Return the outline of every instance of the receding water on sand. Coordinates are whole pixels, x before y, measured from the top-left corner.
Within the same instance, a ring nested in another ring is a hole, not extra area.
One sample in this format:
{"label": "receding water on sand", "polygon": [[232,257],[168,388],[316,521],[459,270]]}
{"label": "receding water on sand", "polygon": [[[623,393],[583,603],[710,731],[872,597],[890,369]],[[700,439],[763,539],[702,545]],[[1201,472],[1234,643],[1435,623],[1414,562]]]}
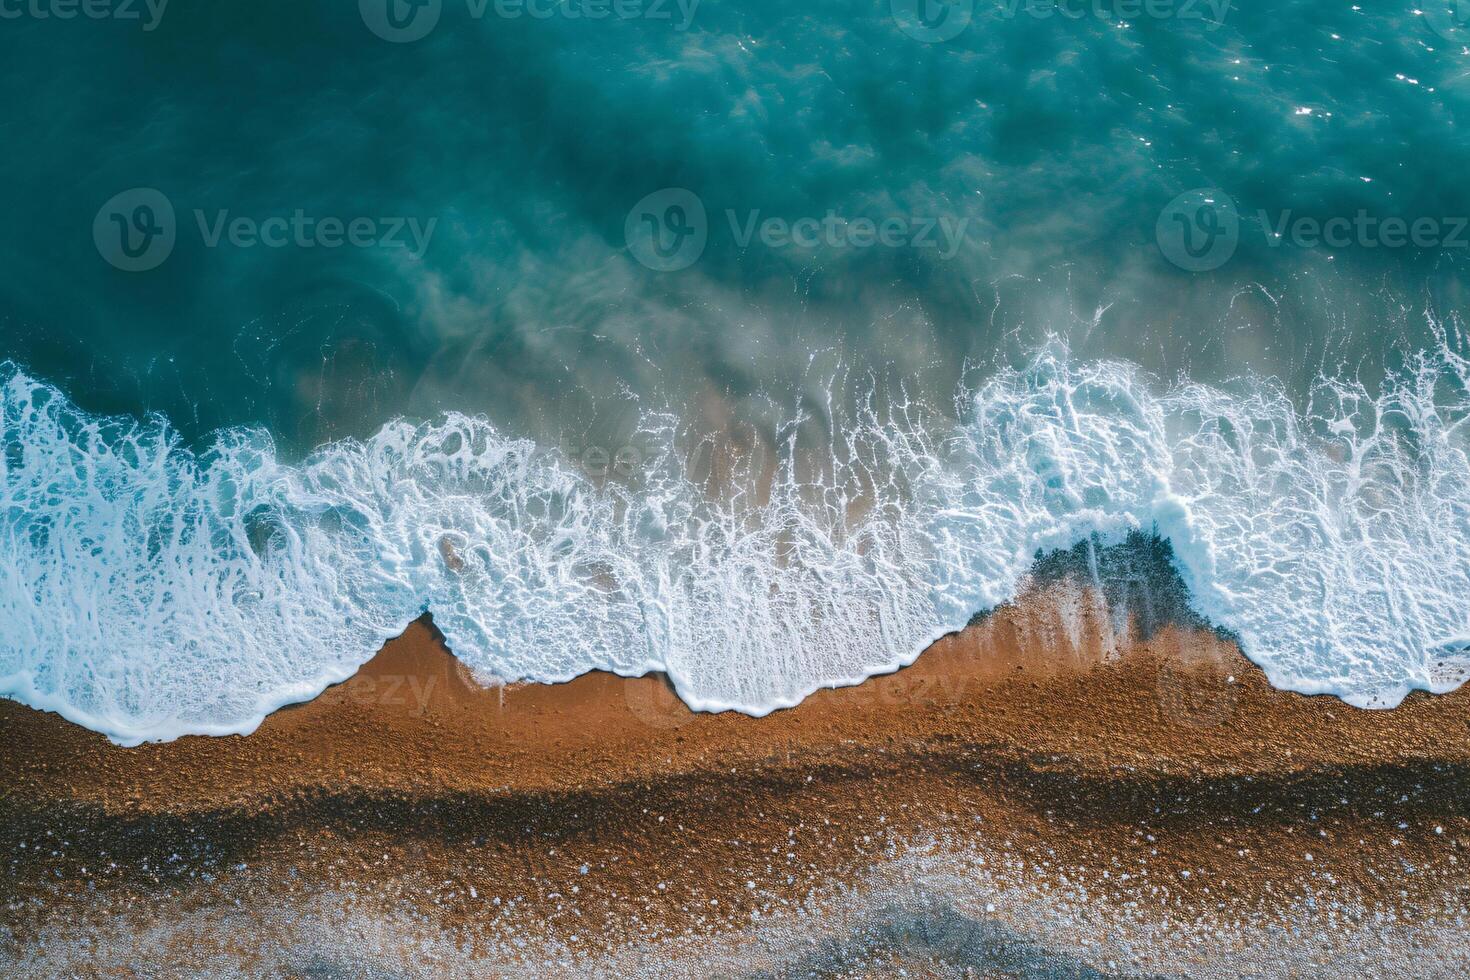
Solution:
{"label": "receding water on sand", "polygon": [[1446,692],[1464,680],[1470,629],[1470,368],[1458,337],[1442,334],[1440,351],[1415,357],[1371,394],[1359,381],[1323,378],[1303,410],[1271,379],[1245,379],[1227,388],[1161,384],[1127,363],[1079,361],[1059,342],[959,395],[956,420],[916,403],[865,398],[848,414],[831,393],[815,435],[797,409],[766,455],[755,444],[736,457],[716,492],[700,466],[703,441],[652,413],[641,428],[649,454],[628,480],[592,479],[560,453],[505,436],[486,420],[453,414],[431,424],[392,423],[369,440],[331,443],[297,464],[282,460],[267,432],[233,429],[202,453],[186,449],[165,422],[89,416],[55,389],[10,368],[0,394],[6,453],[0,484],[13,506],[1,529],[0,691],[131,744],[189,734],[249,733],[270,712],[341,681],[425,610],[473,672],[506,680],[563,681],[591,670],[664,674],[691,708],[764,714],[827,688],[906,666],[930,643],[1011,598],[1038,553],[1096,537],[1106,543],[1140,531],[1167,539],[1196,611],[1233,635],[1279,688],[1336,695],[1359,707],[1392,707],[1412,689]]}

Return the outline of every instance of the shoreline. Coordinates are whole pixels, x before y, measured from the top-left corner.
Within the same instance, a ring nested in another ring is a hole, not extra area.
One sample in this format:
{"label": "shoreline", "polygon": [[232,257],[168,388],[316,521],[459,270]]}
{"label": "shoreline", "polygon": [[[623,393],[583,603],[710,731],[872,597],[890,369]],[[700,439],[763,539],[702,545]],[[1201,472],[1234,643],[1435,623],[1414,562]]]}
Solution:
{"label": "shoreline", "polygon": [[[564,684],[479,687],[426,620],[416,623],[347,681],[311,701],[275,712],[252,736],[194,737],[128,748],[16,702],[0,702],[0,810],[7,828],[0,960],[23,965],[28,945],[44,940],[50,968],[85,963],[86,937],[106,934],[108,947],[210,948],[247,974],[267,961],[278,970],[326,920],[397,924],[394,941],[363,940],[384,963],[410,935],[472,951],[463,969],[508,976],[554,952],[575,976],[604,959],[657,948],[660,975],[697,975],[716,948],[782,917],[807,929],[856,916],[896,888],[918,904],[925,936],[941,921],[1051,963],[1146,974],[1173,963],[1190,921],[1244,929],[1241,949],[1268,950],[1267,933],[1307,907],[1331,909],[1361,932],[1391,922],[1457,922],[1470,881],[1470,738],[1470,694],[1412,695],[1396,709],[1370,711],[1274,689],[1229,640],[1157,602],[1151,609],[1060,575],[931,647],[911,666],[762,717],[690,712],[660,678],[589,674]],[[184,924],[242,907],[287,909],[273,955],[251,950],[249,933],[229,928],[190,931]],[[1087,943],[1037,919],[1037,890],[1085,894],[1067,921],[1098,915]],[[1444,944],[1420,965],[1459,964],[1459,944]],[[944,873],[941,894],[915,885],[921,866]],[[1109,931],[1131,916],[1134,945],[1123,951]],[[882,953],[900,962],[917,953],[900,943]],[[836,909],[811,919],[798,911],[836,902]]]}

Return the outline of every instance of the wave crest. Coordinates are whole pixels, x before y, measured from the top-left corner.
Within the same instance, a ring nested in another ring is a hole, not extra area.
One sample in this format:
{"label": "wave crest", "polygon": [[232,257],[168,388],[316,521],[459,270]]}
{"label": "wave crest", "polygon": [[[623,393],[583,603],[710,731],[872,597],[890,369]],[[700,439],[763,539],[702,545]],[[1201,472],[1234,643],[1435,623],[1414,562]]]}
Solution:
{"label": "wave crest", "polygon": [[368,440],[326,444],[298,465],[280,461],[267,433],[230,429],[202,453],[187,449],[164,419],[96,418],[13,365],[1,371],[0,692],[126,742],[252,731],[269,712],[346,678],[419,613],[430,610],[457,656],[478,672],[508,679],[559,681],[596,668],[631,674],[663,669],[692,708],[762,713],[795,703],[818,687],[849,683],[910,663],[928,643],[1015,595],[1038,552],[1142,530],[1168,537],[1197,611],[1235,635],[1276,686],[1375,707],[1396,704],[1411,688],[1446,691],[1465,679],[1470,621],[1470,369],[1444,337],[1439,350],[1413,356],[1373,394],[1356,381],[1324,377],[1300,410],[1277,383],[1256,379],[1225,390],[1185,382],[1165,389],[1124,361],[1078,362],[1056,344],[962,397],[961,421],[944,423],[901,401],[880,410],[870,399],[820,447],[798,445],[799,419],[784,429],[768,466],[748,466],[735,491],[713,495],[679,451],[676,421],[650,414],[644,431],[656,451],[630,484],[590,480],[551,451],[500,434],[486,420],[453,414],[429,424],[390,423]]}

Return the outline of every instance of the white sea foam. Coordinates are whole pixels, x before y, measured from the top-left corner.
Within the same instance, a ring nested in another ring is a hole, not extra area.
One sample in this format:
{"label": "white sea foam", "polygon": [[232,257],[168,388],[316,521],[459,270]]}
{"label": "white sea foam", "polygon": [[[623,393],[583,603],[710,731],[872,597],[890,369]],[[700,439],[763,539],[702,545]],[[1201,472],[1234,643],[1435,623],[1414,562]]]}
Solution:
{"label": "white sea foam", "polygon": [[1394,705],[1412,688],[1447,691],[1465,677],[1470,630],[1470,369],[1458,343],[1444,337],[1440,349],[1415,356],[1373,396],[1354,381],[1323,379],[1308,405],[1294,406],[1278,385],[1259,380],[1222,390],[1189,383],[1164,388],[1126,362],[1077,362],[1060,346],[1042,351],[1023,369],[1002,371],[963,400],[962,422],[942,426],[907,407],[865,408],[818,453],[787,429],[768,480],[747,479],[745,491],[713,495],[691,474],[669,421],[651,416],[647,434],[660,449],[634,485],[597,485],[546,449],[498,434],[487,421],[452,414],[430,424],[391,423],[369,440],[327,444],[298,465],[281,461],[264,433],[228,431],[204,454],[186,450],[164,420],[97,418],[78,411],[60,392],[12,367],[0,374],[4,450],[0,484],[0,693],[58,713],[121,742],[250,731],[271,711],[343,679],[427,608],[457,655],[480,674],[555,682],[598,667],[629,675],[664,669],[691,707],[758,714],[795,703],[820,686],[848,683],[910,663],[928,643],[1014,595],[1038,551],[1150,529],[1168,538],[1198,612],[1236,635],[1277,687],[1337,695],[1358,706]]}

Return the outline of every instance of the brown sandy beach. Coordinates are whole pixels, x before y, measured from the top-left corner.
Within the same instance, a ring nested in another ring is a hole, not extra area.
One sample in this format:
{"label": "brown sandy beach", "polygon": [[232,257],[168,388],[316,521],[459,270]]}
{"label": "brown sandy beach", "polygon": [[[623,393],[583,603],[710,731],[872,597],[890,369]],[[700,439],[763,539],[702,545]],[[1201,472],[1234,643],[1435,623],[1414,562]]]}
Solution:
{"label": "brown sandy beach", "polygon": [[1228,639],[1175,615],[1118,633],[1114,609],[1094,591],[1055,581],[927,650],[912,667],[762,718],[689,713],[660,679],[588,675],[563,685],[482,687],[466,674],[427,620],[415,624],[348,681],[309,703],[277,712],[249,737],[200,738],[122,749],[53,715],[0,701],[0,800],[4,959],[21,975],[632,975],[917,976],[1462,974],[1467,964],[1458,938],[1470,873],[1470,695],[1412,696],[1395,711],[1367,711],[1274,690]]}

